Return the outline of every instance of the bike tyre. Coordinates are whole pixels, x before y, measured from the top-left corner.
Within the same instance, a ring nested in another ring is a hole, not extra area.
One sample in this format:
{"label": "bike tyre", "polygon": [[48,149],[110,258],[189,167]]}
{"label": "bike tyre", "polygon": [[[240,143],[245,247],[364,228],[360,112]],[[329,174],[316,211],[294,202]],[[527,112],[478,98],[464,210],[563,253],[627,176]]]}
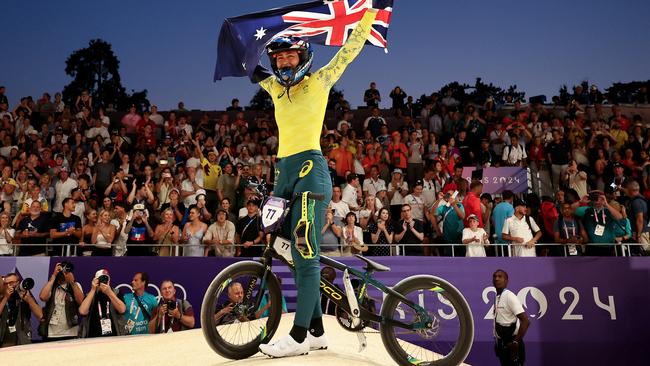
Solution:
{"label": "bike tyre", "polygon": [[275,275],[270,271],[267,281],[269,294],[271,305],[269,312],[268,320],[266,324],[266,334],[263,338],[257,337],[247,343],[240,345],[236,345],[226,341],[219,333],[214,318],[214,310],[217,305],[219,289],[224,282],[229,279],[236,278],[241,275],[255,275],[261,279],[264,273],[265,268],[261,263],[253,261],[241,261],[233,264],[227,267],[218,274],[213,280],[206,291],[202,304],[201,315],[202,331],[207,342],[214,351],[220,355],[226,358],[235,360],[247,358],[257,353],[259,345],[263,343],[268,343],[272,338],[279,325],[282,313],[282,306],[281,291],[279,283]]}
{"label": "bike tyre", "polygon": [[[457,313],[460,325],[460,333],[457,344],[454,347],[453,351],[443,359],[420,364],[430,366],[455,366],[461,364],[467,357],[472,347],[474,335],[474,323],[472,314],[469,306],[466,300],[459,290],[450,283],[445,280],[435,276],[425,275],[415,275],[407,278],[399,282],[393,289],[399,293],[406,296],[411,292],[419,289],[432,288],[439,285],[448,295],[448,299],[452,302]],[[399,344],[394,332],[394,328],[387,324],[380,324],[380,330],[382,341],[387,351],[398,365],[409,366],[413,365],[408,356]],[[381,312],[382,317],[391,318],[395,314],[396,308],[400,301],[397,297],[388,295],[382,305]]]}

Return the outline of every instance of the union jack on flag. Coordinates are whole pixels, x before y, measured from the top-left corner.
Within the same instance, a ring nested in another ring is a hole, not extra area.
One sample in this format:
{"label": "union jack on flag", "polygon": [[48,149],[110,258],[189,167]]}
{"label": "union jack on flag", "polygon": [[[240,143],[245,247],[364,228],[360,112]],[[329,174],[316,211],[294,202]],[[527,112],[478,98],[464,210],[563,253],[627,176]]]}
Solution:
{"label": "union jack on flag", "polygon": [[382,48],[387,48],[387,33],[393,9],[393,0],[349,0],[325,1],[321,0],[225,19],[220,32],[217,61],[214,78],[215,81],[227,76],[252,76],[254,69],[258,65],[265,45],[272,39],[278,36],[294,36],[308,38],[311,43],[332,46],[342,46],[353,29],[363,16],[366,10],[372,7],[379,10],[367,43]]}

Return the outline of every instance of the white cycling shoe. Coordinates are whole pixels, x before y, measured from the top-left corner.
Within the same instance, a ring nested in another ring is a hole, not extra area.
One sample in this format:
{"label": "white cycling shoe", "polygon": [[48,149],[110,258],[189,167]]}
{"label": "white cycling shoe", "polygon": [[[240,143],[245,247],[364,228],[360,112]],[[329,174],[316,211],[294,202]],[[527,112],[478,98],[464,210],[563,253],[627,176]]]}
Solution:
{"label": "white cycling shoe", "polygon": [[321,350],[326,350],[328,347],[328,340],[325,334],[320,335],[322,336],[316,337],[312,335],[312,334],[308,332],[307,337],[306,339],[309,341],[310,351]]}
{"label": "white cycling shoe", "polygon": [[310,344],[307,338],[301,343],[299,343],[292,338],[291,335],[287,335],[273,343],[267,344],[260,344],[259,348],[260,352],[270,357],[276,358],[296,356],[308,354],[310,349]]}

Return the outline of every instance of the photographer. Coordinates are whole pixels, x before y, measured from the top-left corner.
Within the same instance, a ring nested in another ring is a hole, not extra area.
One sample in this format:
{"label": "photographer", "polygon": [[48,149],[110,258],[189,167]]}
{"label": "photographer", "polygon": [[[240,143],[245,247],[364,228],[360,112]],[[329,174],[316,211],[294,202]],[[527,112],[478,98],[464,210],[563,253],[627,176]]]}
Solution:
{"label": "photographer", "polygon": [[56,341],[76,338],[79,332],[79,316],[78,309],[84,297],[81,285],[75,281],[74,274],[74,267],[72,263],[63,260],[61,263],[57,263],[53,272],[49,280],[41,290],[39,296],[40,300],[46,303],[43,309],[43,316],[38,331],[45,341]]}
{"label": "photographer", "polygon": [[0,348],[31,343],[32,334],[31,325],[31,315],[33,314],[39,322],[43,315],[41,308],[36,302],[29,290],[33,287],[34,283],[33,279],[27,278],[22,282],[18,274],[10,273],[4,277],[4,290],[0,295]]}
{"label": "photographer", "polygon": [[126,333],[131,335],[136,334],[149,334],[149,324],[152,318],[152,313],[157,305],[157,301],[156,297],[146,291],[149,281],[149,277],[147,273],[143,272],[137,272],[134,276],[131,283],[133,292],[125,294],[123,297],[125,304],[129,304],[124,315],[126,323]]}
{"label": "photographer", "polygon": [[216,325],[232,324],[237,321],[242,322],[246,322],[255,319],[254,309],[248,309],[247,305],[242,303],[244,292],[242,285],[238,282],[232,282],[228,288],[228,302],[217,307],[215,317]]}
{"label": "photographer", "polygon": [[583,225],[589,239],[586,248],[585,256],[614,256],[614,246],[611,244],[616,242],[615,232],[618,225],[618,221],[623,218],[622,214],[608,203],[604,193],[600,191],[593,191],[589,193],[590,205],[584,212],[583,217]]}
{"label": "photographer", "polygon": [[193,308],[189,302],[185,300],[176,298],[176,291],[174,282],[171,280],[164,280],[160,286],[162,298],[160,299],[159,306],[154,309],[149,326],[150,333],[159,333],[176,332],[194,328],[195,324],[195,320]]}
{"label": "photographer", "polygon": [[79,307],[79,314],[84,317],[80,334],[81,338],[103,337],[125,335],[125,329],[122,314],[126,312],[126,307],[124,303],[119,297],[117,291],[110,286],[110,276],[108,270],[104,269],[100,269],[96,273],[90,290]]}

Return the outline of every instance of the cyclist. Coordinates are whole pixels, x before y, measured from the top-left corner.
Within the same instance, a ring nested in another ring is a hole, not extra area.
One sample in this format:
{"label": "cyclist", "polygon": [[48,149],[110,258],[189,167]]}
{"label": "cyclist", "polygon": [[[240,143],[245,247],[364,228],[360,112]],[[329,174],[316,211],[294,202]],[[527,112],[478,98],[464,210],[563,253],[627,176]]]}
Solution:
{"label": "cyclist", "polygon": [[[321,309],[319,299],[319,279],[320,275],[319,256],[320,229],[323,225],[327,204],[331,199],[332,188],[327,163],[320,149],[320,135],[330,89],[340,77],[347,66],[359,53],[371,31],[377,10],[369,9],[349,37],[346,43],[328,64],[312,74],[308,74],[313,60],[313,52],[309,43],[299,38],[279,36],[269,42],[266,48],[273,72],[270,76],[259,65],[254,79],[272,96],[275,108],[275,116],[279,131],[279,145],[274,192],[275,196],[290,199],[297,193],[301,195],[291,213],[290,226],[292,242],[292,254],[295,266],[295,277],[298,290],[297,307],[293,326],[289,334],[273,343],[260,345],[260,352],[272,357],[282,357],[306,354],[310,350],[327,348],[328,343],[323,329]],[[324,200],[314,200],[308,197],[308,192],[325,195]]]}

